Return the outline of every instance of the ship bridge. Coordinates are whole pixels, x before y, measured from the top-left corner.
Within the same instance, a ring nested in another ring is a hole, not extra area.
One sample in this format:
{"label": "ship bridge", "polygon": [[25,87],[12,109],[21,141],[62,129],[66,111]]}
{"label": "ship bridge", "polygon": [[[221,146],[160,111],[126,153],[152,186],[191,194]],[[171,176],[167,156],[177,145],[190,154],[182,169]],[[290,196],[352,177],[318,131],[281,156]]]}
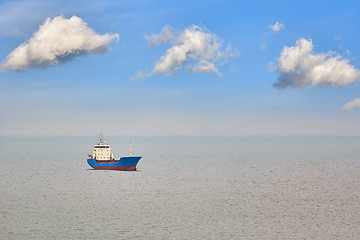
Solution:
{"label": "ship bridge", "polygon": [[103,137],[101,132],[99,138],[99,143],[94,146],[93,153],[93,158],[97,160],[104,161],[109,160],[113,160],[112,148],[107,144],[103,141]]}

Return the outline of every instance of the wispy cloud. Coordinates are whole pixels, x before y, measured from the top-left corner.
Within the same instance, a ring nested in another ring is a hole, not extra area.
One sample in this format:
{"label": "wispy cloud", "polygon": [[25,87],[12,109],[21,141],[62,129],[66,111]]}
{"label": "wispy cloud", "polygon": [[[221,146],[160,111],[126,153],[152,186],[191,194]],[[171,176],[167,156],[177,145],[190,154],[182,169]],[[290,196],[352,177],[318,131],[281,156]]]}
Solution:
{"label": "wispy cloud", "polygon": [[345,86],[355,82],[360,81],[360,71],[350,64],[348,59],[343,58],[334,52],[330,51],[326,53],[314,54],[312,41],[311,39],[307,40],[302,38],[302,39],[297,40],[296,45],[292,47],[285,46],[282,51],[277,63],[277,72],[280,74],[273,86],[278,88],[295,87],[303,87],[310,85],[314,87],[329,86]]}
{"label": "wispy cloud", "polygon": [[14,30],[6,32],[5,31],[5,35],[13,37],[24,37],[25,35],[25,34],[21,32],[17,29],[14,29]]}
{"label": "wispy cloud", "polygon": [[155,65],[154,69],[149,72],[144,72],[138,71],[136,75],[132,78],[135,80],[148,77],[157,74],[170,75],[174,74],[185,66],[189,72],[212,72],[221,75],[217,66],[225,62],[227,58],[238,56],[237,52],[232,50],[230,46],[223,50],[222,49],[223,40],[218,37],[217,35],[202,27],[193,25],[178,34],[175,34],[173,29],[167,25],[161,30],[160,34],[153,34],[145,37],[148,41],[149,46],[155,46],[161,43],[166,44],[170,44],[171,46]]}
{"label": "wispy cloud", "polygon": [[278,21],[273,25],[269,25],[269,29],[273,32],[278,32],[283,29],[285,29],[285,25],[283,23],[279,23]]}
{"label": "wispy cloud", "polygon": [[152,47],[155,46],[156,46],[161,43],[170,44],[174,44],[176,41],[175,37],[173,34],[173,29],[169,26],[168,26],[163,27],[163,28],[159,34],[145,35],[145,38],[148,42],[148,46]]}
{"label": "wispy cloud", "polygon": [[349,102],[344,105],[343,106],[341,110],[344,112],[350,112],[356,110],[360,110],[360,98],[357,98],[353,99],[353,100]]}
{"label": "wispy cloud", "polygon": [[50,66],[55,64],[59,64],[76,56],[95,53],[103,53],[107,51],[110,41],[114,39],[119,40],[119,34],[108,34],[100,35],[86,25],[88,24],[80,18],[76,16],[66,19],[62,16],[59,16],[52,19],[48,18],[33,35],[28,42],[23,43],[10,53],[1,67],[6,70],[10,69],[18,71],[22,71],[34,68]]}

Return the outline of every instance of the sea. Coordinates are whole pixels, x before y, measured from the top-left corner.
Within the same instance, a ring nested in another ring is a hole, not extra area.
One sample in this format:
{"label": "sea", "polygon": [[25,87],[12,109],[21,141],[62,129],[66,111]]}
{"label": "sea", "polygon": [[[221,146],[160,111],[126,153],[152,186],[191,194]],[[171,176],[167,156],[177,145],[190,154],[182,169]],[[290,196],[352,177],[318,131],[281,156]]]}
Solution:
{"label": "sea", "polygon": [[134,146],[134,154],[143,156],[135,172],[92,170],[87,164],[86,159],[97,140],[96,136],[1,136],[0,144],[0,239],[232,239],[360,239],[360,137],[324,136],[273,137],[267,136],[236,137],[152,136],[109,136],[104,139],[112,147],[115,157],[128,155],[130,140]]}

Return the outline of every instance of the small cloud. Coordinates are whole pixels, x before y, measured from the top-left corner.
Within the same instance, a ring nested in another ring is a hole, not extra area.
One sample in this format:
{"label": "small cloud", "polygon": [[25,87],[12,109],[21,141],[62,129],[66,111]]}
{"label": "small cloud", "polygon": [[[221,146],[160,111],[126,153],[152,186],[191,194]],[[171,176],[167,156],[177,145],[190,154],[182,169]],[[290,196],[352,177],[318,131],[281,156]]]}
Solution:
{"label": "small cloud", "polygon": [[343,111],[341,112],[350,112],[356,110],[360,110],[360,98],[355,98],[355,99],[349,102],[344,105],[343,106],[341,110]]}
{"label": "small cloud", "polygon": [[221,76],[221,74],[218,69],[218,66],[226,62],[227,58],[238,56],[237,52],[232,50],[229,45],[225,50],[221,50],[223,41],[215,34],[204,28],[194,25],[193,25],[176,35],[170,26],[166,26],[161,30],[160,34],[153,34],[144,38],[148,40],[149,46],[155,46],[161,43],[170,44],[171,46],[155,65],[154,69],[150,72],[147,73],[139,71],[133,78],[148,77],[157,74],[170,75],[174,74],[179,70],[186,66],[190,73],[191,72],[201,73],[202,72],[212,72]]}
{"label": "small cloud", "polygon": [[291,47],[285,46],[282,51],[277,63],[277,72],[280,74],[273,86],[279,88],[285,88],[290,86],[295,87],[303,87],[310,85],[314,87],[329,86],[345,86],[355,82],[360,81],[360,71],[350,64],[348,59],[343,58],[334,52],[330,51],[326,53],[314,54],[313,51],[313,45],[311,39],[307,40],[302,38],[297,41],[295,46]]}
{"label": "small cloud", "polygon": [[279,23],[278,21],[273,25],[269,25],[269,29],[273,32],[278,32],[282,29],[285,29],[285,25],[281,23]]}
{"label": "small cloud", "polygon": [[80,18],[76,16],[66,19],[62,16],[59,16],[52,19],[48,18],[39,28],[28,41],[20,45],[8,55],[1,67],[6,70],[10,69],[18,71],[22,71],[34,68],[51,66],[52,65],[62,63],[75,57],[80,55],[89,54],[102,53],[106,52],[110,41],[114,39],[119,40],[119,34],[108,34],[100,35],[86,25],[88,24]]}
{"label": "small cloud", "polygon": [[335,36],[334,39],[335,41],[339,41],[343,38],[340,36]]}

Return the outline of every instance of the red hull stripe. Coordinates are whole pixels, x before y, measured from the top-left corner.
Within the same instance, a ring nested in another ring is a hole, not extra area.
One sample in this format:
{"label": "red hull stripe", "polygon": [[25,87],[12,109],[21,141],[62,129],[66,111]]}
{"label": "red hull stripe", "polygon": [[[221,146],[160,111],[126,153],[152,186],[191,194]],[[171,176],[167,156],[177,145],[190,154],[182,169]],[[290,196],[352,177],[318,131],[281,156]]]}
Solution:
{"label": "red hull stripe", "polygon": [[136,165],[128,165],[124,166],[94,166],[92,167],[96,170],[112,170],[129,171],[136,171]]}

